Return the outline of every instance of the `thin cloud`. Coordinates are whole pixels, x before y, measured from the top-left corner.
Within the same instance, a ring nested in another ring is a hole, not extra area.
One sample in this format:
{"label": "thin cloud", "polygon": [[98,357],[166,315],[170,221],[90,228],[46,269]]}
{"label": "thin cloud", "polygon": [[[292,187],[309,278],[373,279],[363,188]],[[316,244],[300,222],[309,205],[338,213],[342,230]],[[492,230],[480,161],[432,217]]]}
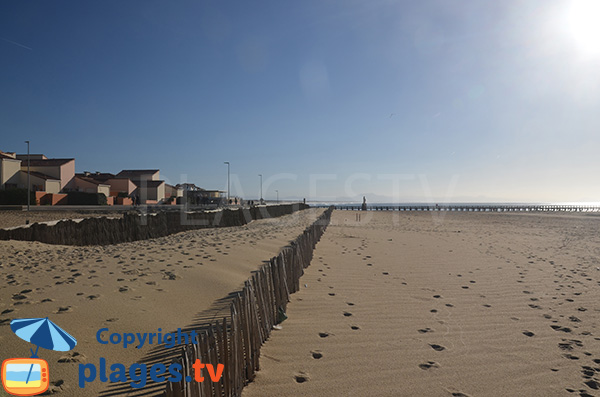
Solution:
{"label": "thin cloud", "polygon": [[32,51],[33,49],[29,47],[24,45],[2,37],[2,41],[3,40],[14,45],[24,48],[28,50]]}

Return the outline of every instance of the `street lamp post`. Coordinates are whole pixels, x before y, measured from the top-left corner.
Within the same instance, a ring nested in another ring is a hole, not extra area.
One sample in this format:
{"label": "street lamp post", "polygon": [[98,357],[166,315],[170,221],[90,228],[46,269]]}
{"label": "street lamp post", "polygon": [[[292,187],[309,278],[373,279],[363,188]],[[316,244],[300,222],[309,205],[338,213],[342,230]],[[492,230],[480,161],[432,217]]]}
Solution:
{"label": "street lamp post", "polygon": [[263,187],[262,180],[262,174],[259,174],[260,180],[260,203],[262,204],[263,199],[263,195],[262,188]]}
{"label": "street lamp post", "polygon": [[[28,140],[24,142],[27,144],[27,207],[28,215],[29,217],[30,205],[30,191],[31,187],[30,182],[30,141]],[[29,222],[28,216],[26,220],[26,221],[27,225]]]}
{"label": "street lamp post", "polygon": [[227,204],[229,204],[230,194],[230,162],[224,162],[224,164],[227,164],[228,168],[228,176],[227,193]]}
{"label": "street lamp post", "polygon": [[277,195],[277,199],[276,202],[279,203],[279,191],[277,190],[275,190]]}

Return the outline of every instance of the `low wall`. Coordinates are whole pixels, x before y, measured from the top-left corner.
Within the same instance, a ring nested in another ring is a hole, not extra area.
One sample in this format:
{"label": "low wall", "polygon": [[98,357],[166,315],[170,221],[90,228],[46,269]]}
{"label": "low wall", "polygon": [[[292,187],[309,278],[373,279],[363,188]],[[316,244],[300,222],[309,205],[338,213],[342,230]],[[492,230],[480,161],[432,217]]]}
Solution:
{"label": "low wall", "polygon": [[166,382],[166,397],[223,397],[240,396],[244,386],[253,380],[259,368],[259,359],[261,346],[268,338],[274,325],[280,322],[290,299],[290,294],[298,291],[300,286],[300,278],[312,260],[314,248],[328,226],[333,208],[331,206],[310,226],[275,257],[266,263],[245,282],[243,289],[233,296],[230,306],[230,314],[197,331],[197,341],[191,341],[182,348],[182,355],[177,361],[181,365],[183,377],[194,374],[193,366],[197,358],[203,363],[224,364],[223,374],[219,382],[200,382]]}
{"label": "low wall", "polygon": [[154,214],[140,214],[136,212],[125,213],[122,218],[87,218],[80,221],[64,220],[52,225],[36,223],[29,226],[11,229],[0,229],[0,240],[13,240],[36,241],[52,244],[75,245],[105,245],[160,237],[187,230],[218,227],[240,226],[257,219],[277,217],[308,208],[307,204],[298,203],[258,207],[199,212],[161,212]]}

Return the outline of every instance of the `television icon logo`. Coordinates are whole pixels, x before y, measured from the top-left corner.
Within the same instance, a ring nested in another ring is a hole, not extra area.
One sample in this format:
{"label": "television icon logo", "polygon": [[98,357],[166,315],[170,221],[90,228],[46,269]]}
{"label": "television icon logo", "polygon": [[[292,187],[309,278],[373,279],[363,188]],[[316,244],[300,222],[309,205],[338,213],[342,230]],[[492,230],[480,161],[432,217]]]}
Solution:
{"label": "television icon logo", "polygon": [[4,388],[9,394],[17,396],[32,396],[40,394],[46,391],[49,386],[49,367],[45,360],[37,358],[14,358],[4,360],[2,364],[1,375],[2,383]]}

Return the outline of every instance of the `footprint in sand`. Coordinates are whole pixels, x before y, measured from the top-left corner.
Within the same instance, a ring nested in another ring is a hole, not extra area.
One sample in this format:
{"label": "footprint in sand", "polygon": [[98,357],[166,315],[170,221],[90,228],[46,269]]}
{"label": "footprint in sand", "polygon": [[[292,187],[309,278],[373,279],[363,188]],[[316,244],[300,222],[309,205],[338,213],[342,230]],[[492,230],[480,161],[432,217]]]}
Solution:
{"label": "footprint in sand", "polygon": [[569,359],[572,360],[579,360],[579,357],[573,355],[569,353],[567,354],[565,354],[564,357]]}
{"label": "footprint in sand", "polygon": [[303,383],[309,380],[310,378],[308,374],[304,372],[300,372],[296,374],[295,373],[294,377],[297,383]]}
{"label": "footprint in sand", "polygon": [[62,392],[63,390],[64,380],[60,379],[56,381],[51,381],[49,386],[46,392],[45,392],[41,395],[48,395]]}
{"label": "footprint in sand", "polygon": [[350,329],[355,330],[360,330],[360,327],[354,325],[350,327],[352,328]]}
{"label": "footprint in sand", "polygon": [[529,337],[533,337],[535,334],[533,332],[529,331],[524,331],[523,334]]}
{"label": "footprint in sand", "polygon": [[325,332],[320,332],[319,335],[321,338],[325,338],[329,336],[329,333]]}
{"label": "footprint in sand", "polygon": [[427,328],[419,329],[418,332],[421,333],[426,333],[433,332],[433,329],[432,329],[428,327]]}
{"label": "footprint in sand", "polygon": [[558,347],[562,350],[569,351],[573,350],[573,346],[582,347],[583,347],[583,343],[579,340],[572,340],[562,339],[563,343],[558,343]]}
{"label": "footprint in sand", "polygon": [[564,327],[556,325],[551,325],[551,328],[555,330],[556,331],[560,331],[564,332],[569,333],[572,331],[570,328],[566,327]]}
{"label": "footprint in sand", "polygon": [[348,312],[343,312],[343,315],[347,317],[352,316],[352,313]]}
{"label": "footprint in sand", "polygon": [[586,379],[590,379],[595,375],[596,371],[594,368],[587,366],[582,366],[582,376]]}
{"label": "footprint in sand", "polygon": [[440,345],[434,344],[430,344],[430,347],[435,350],[437,351],[441,351],[445,350],[445,347]]}
{"label": "footprint in sand", "polygon": [[59,363],[85,362],[87,358],[86,357],[85,355],[81,354],[78,352],[70,352],[65,355],[61,356],[58,360]]}
{"label": "footprint in sand", "polygon": [[324,356],[323,355],[320,350],[315,350],[311,351],[311,354],[314,359],[320,359]]}
{"label": "footprint in sand", "polygon": [[600,389],[600,383],[592,379],[585,382],[583,383],[585,384],[592,389],[596,390]]}
{"label": "footprint in sand", "polygon": [[433,361],[428,361],[427,363],[423,363],[418,365],[420,369],[427,370],[433,368],[439,368],[439,364]]}

